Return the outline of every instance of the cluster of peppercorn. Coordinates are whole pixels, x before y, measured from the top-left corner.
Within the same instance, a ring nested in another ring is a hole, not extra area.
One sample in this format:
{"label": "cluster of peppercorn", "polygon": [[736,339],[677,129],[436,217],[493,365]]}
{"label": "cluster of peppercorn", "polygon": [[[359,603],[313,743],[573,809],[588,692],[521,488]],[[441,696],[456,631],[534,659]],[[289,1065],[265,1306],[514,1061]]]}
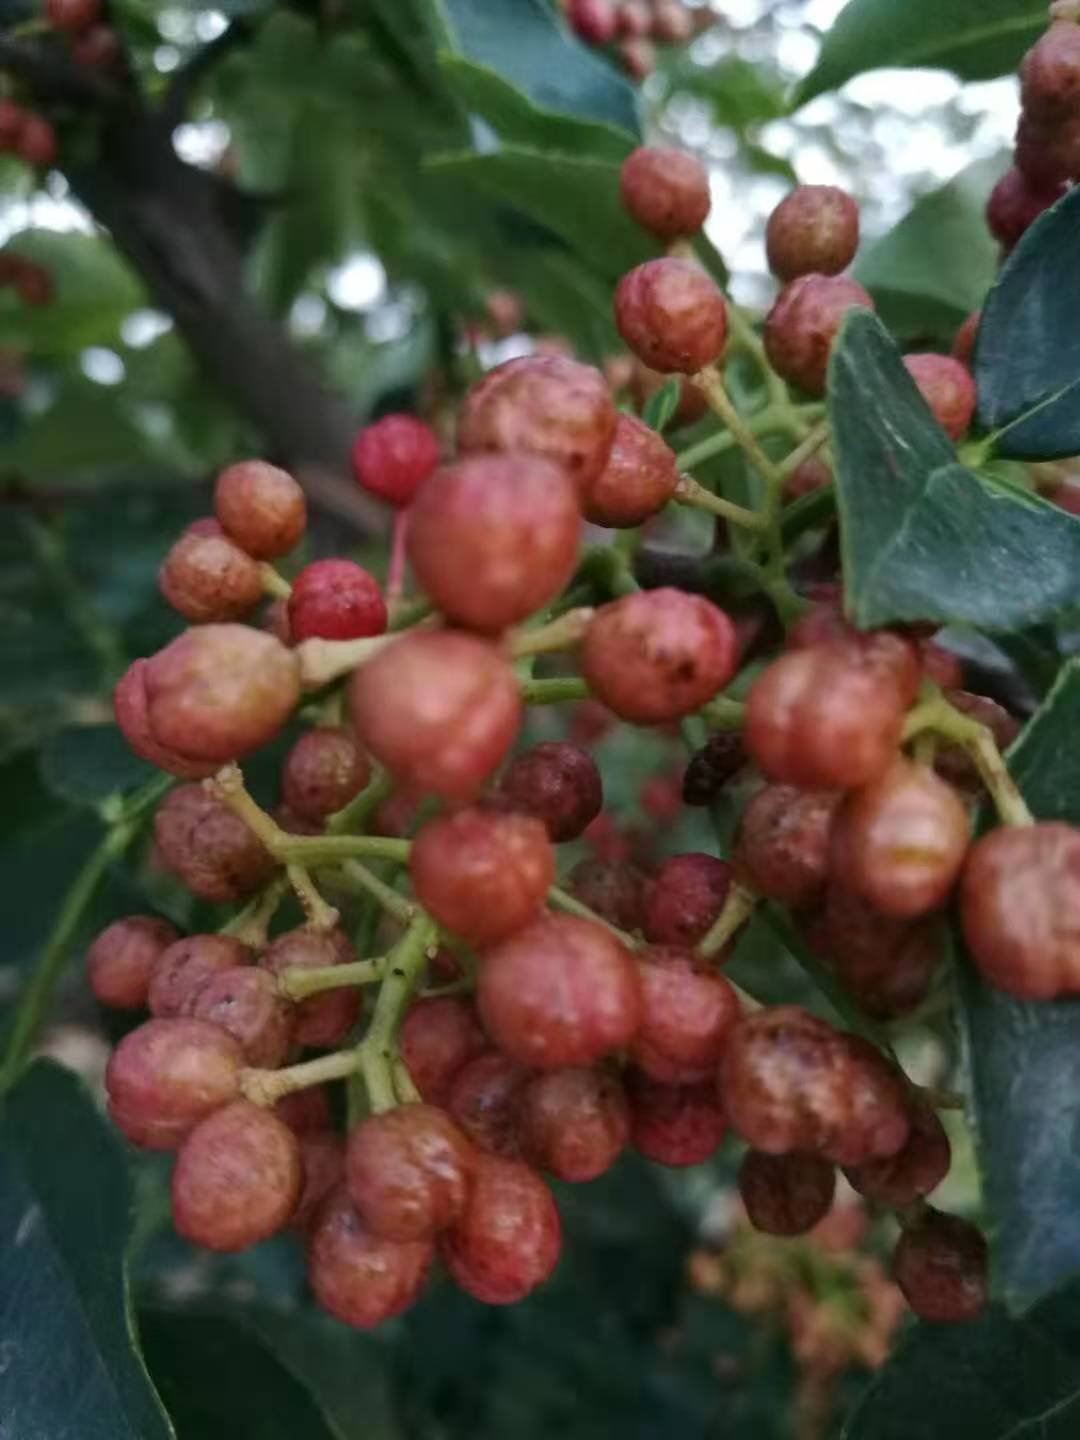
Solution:
{"label": "cluster of peppercorn", "polygon": [[14,289],[20,301],[26,305],[37,306],[48,304],[53,300],[55,291],[51,275],[45,267],[30,259],[10,251],[1,251],[0,256],[0,289],[8,285]]}
{"label": "cluster of peppercorn", "polygon": [[104,17],[102,0],[45,0],[44,8],[45,18],[52,29],[62,36],[68,44],[72,58],[77,65],[90,68],[107,69],[115,67],[123,60],[123,50],[120,37]]}
{"label": "cluster of peppercorn", "polygon": [[691,10],[679,0],[566,0],[567,20],[576,34],[589,46],[611,48],[623,69],[632,79],[639,81],[651,74],[657,64],[656,45],[684,45],[699,29],[708,25],[712,18],[708,10]]}
{"label": "cluster of peppercorn", "polygon": [[52,126],[46,118],[25,108],[12,100],[0,98],[0,153],[9,153],[36,169],[47,169],[54,163],[56,156],[56,137]]}
{"label": "cluster of peppercorn", "polygon": [[[765,511],[735,507],[682,474],[663,436],[616,407],[603,374],[564,355],[530,355],[495,367],[464,396],[453,460],[419,420],[393,415],[361,431],[352,458],[359,483],[396,510],[388,587],[347,559],[313,561],[288,584],[272,563],[298,545],[307,524],[303,493],[288,474],[256,460],[232,466],[217,479],[213,515],[189,527],[165,558],[160,587],[191,628],[123,676],[115,695],[116,720],[135,751],[179,780],[154,817],[157,855],[197,897],[245,906],[219,933],[183,936],[153,915],[117,921],[91,947],[89,981],[102,1002],[152,1013],[117,1046],[106,1075],[111,1117],[133,1143],[178,1152],[172,1183],[174,1223],[186,1238],[214,1249],[241,1249],[291,1225],[306,1242],[312,1290],[328,1311],[354,1326],[376,1325],[416,1299],[436,1251],[461,1288],[489,1304],[521,1300],[553,1270],[560,1247],[559,1214],[541,1171],[575,1183],[603,1174],[627,1145],[668,1166],[706,1161],[731,1131],[748,1147],[738,1184],[749,1220],[768,1235],[804,1234],[831,1209],[838,1167],[863,1197],[901,1219],[893,1274],[916,1312],[939,1322],[973,1316],[986,1299],[986,1245],[976,1228],[925,1203],[951,1164],[933,1093],[912,1084],[889,1050],[795,1006],[761,1007],[720,973],[756,905],[781,905],[867,1020],[905,1015],[925,999],[937,973],[941,918],[955,904],[972,957],[989,982],[1029,999],[1075,993],[1079,834],[1066,824],[1033,824],[999,759],[1016,722],[986,697],[963,692],[956,661],[921,630],[856,632],[841,614],[838,574],[810,605],[784,583],[772,592],[787,633],[763,666],[719,605],[676,588],[639,589],[621,544],[579,553],[582,522],[632,532],[672,502],[697,506],[764,537],[791,477],[827,440],[819,425],[777,466],[748,434],[724,387],[730,328],[745,324],[689,249],[710,208],[706,173],[691,157],[645,148],[626,160],[621,191],[628,213],[674,252],[631,270],[615,292],[616,326],[638,363],[685,380],[728,424],[768,483]],[[632,726],[704,721],[714,732],[685,775],[686,799],[707,804],[736,773],[757,779],[728,862],[700,854],[672,856],[647,881],[624,861],[586,861],[559,887],[557,848],[599,823],[604,789],[592,757],[571,742],[543,744],[510,758],[526,706],[587,695]],[[762,357],[813,406],[844,314],[871,298],[843,273],[858,245],[858,211],[840,190],[801,186],[771,216],[766,243],[783,291],[764,322]],[[283,764],[281,808],[271,816],[247,792],[237,763],[277,737],[309,691],[321,720],[296,741]],[[974,410],[974,381],[958,358],[909,356],[911,376],[947,433],[962,436]],[[358,954],[328,897],[359,892],[379,904],[395,934],[386,954]],[[413,839],[377,832],[378,805],[392,792],[416,807]],[[348,1079],[354,1120],[343,1140],[321,1087]],[[970,808],[988,791],[1005,823],[972,843]],[[305,907],[306,924],[274,935],[271,922],[288,887]],[[544,654],[572,655],[579,674],[538,679],[533,662]],[[759,661],[744,704],[722,694],[748,659]],[[392,865],[411,893],[364,862]],[[269,599],[261,628],[245,623]],[[407,567],[420,595],[405,597]]]}

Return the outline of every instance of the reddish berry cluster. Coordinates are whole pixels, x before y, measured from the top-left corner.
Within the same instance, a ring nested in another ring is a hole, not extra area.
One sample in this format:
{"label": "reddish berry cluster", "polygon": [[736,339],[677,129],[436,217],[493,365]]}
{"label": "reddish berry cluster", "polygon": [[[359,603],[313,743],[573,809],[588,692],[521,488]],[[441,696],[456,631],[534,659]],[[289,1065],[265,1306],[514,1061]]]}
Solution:
{"label": "reddish berry cluster", "polygon": [[102,18],[102,0],[45,0],[45,16],[52,28],[69,43],[72,58],[77,65],[105,70],[117,68],[123,61],[123,47],[118,33]]}
{"label": "reddish berry cluster", "polygon": [[36,169],[46,170],[53,165],[57,152],[56,137],[52,126],[46,118],[27,109],[10,99],[0,99],[0,153],[9,153]]}
{"label": "reddish berry cluster", "polygon": [[708,23],[707,16],[684,5],[681,0],[566,0],[566,13],[569,24],[581,40],[590,46],[602,48],[610,47],[626,73],[635,81],[644,80],[657,64],[656,46],[683,45],[695,35],[701,23]]}

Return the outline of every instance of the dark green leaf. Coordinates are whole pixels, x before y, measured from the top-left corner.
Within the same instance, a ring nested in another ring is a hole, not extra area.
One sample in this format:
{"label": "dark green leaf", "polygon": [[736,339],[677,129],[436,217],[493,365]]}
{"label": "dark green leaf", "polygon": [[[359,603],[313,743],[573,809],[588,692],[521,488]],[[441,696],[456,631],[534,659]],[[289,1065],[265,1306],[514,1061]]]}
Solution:
{"label": "dark green leaf", "polygon": [[678,407],[681,394],[681,385],[678,378],[672,378],[649,398],[642,413],[643,421],[656,431],[662,433],[674,415]]}
{"label": "dark green leaf", "polygon": [[931,620],[1002,632],[1026,627],[1067,612],[1080,602],[1080,521],[1021,488],[1000,479],[978,476],[958,464],[951,444],[932,417],[883,326],[869,311],[859,310],[847,318],[830,364],[829,406],[836,465],[836,490],[842,525],[846,604],[854,623],[868,628],[900,620]]}
{"label": "dark green leaf", "polygon": [[1080,1426],[1080,1288],[1073,1284],[1022,1319],[1012,1318],[999,1306],[969,1324],[950,1326],[920,1325],[914,1328],[876,1378],[843,1430],[843,1440],[1026,1440],[1073,1440]]}
{"label": "dark green leaf", "polygon": [[492,69],[455,55],[443,55],[440,60],[443,75],[451,89],[473,112],[483,117],[501,139],[545,152],[595,156],[621,164],[633,147],[634,139],[625,132],[597,122],[565,115],[541,108]]}
{"label": "dark green leaf", "polygon": [[923,197],[890,232],[861,253],[853,269],[854,277],[871,292],[884,323],[902,341],[936,341],[945,349],[968,313],[979,308],[997,273],[999,250],[985,223],[984,208],[989,189],[1005,167],[1005,162],[995,158],[970,165],[945,186]]}
{"label": "dark green leaf", "polygon": [[97,1113],[78,1079],[49,1062],[34,1065],[6,1100],[0,1118],[0,1350],[3,1394],[0,1433],[15,1440],[55,1440],[64,1435],[82,1440],[166,1440],[174,1434],[139,1356],[127,1295],[124,1259],[129,1230],[131,1195],[121,1145]]}
{"label": "dark green leaf", "polygon": [[950,69],[966,80],[988,79],[1015,69],[1021,57],[1047,25],[1047,10],[1042,0],[905,0],[899,5],[893,0],[850,0],[827,35],[816,66],[798,88],[795,99],[800,105],[820,94],[840,86],[857,74],[883,67],[933,67]]}
{"label": "dark green leaf", "polygon": [[96,807],[108,797],[133,789],[158,773],[155,768],[135,755],[115,725],[74,726],[58,732],[47,740],[41,752],[42,776],[49,790],[58,797],[77,805]]}
{"label": "dark green leaf", "polygon": [[[1014,1309],[1024,1309],[1080,1270],[1080,1160],[1075,1139],[1080,1132],[1080,1007],[1074,1001],[1022,1002],[980,982],[972,967],[959,968],[960,1015],[971,1073],[977,1146],[991,1228],[996,1289]],[[1080,662],[1069,662],[1056,685],[1009,755],[1009,768],[1036,818],[1080,823],[1080,753],[1075,742],[1080,729]]]}
{"label": "dark green leaf", "polygon": [[10,251],[44,266],[52,277],[56,292],[51,304],[34,307],[0,304],[0,340],[15,340],[40,355],[76,354],[86,346],[116,344],[123,319],[147,300],[141,283],[106,237],[73,231],[29,230],[21,232],[10,246]]}
{"label": "dark green leaf", "polygon": [[1016,459],[1051,459],[1080,453],[1080,359],[1075,342],[1080,320],[1080,286],[1075,259],[1077,227],[1080,223],[1080,187],[1074,189],[1030,228],[1008,260],[986,304],[979,330],[976,358],[980,421],[988,431],[1010,427],[995,445],[999,454]]}
{"label": "dark green leaf", "polygon": [[596,272],[615,281],[629,268],[655,255],[655,247],[624,213],[618,199],[619,166],[607,161],[546,154],[518,147],[507,147],[494,154],[442,156],[430,162],[434,173],[472,186],[519,211],[569,243]]}
{"label": "dark green leaf", "polygon": [[635,94],[628,82],[571,35],[547,0],[502,0],[495,6],[488,0],[440,0],[449,43],[464,56],[496,72],[542,108],[587,117],[617,127],[635,137],[640,134]]}
{"label": "dark green leaf", "polygon": [[141,1313],[140,1322],[147,1362],[175,1422],[178,1440],[333,1440],[333,1434],[312,1396],[255,1336],[226,1315],[195,1309],[190,1312],[152,1309]]}

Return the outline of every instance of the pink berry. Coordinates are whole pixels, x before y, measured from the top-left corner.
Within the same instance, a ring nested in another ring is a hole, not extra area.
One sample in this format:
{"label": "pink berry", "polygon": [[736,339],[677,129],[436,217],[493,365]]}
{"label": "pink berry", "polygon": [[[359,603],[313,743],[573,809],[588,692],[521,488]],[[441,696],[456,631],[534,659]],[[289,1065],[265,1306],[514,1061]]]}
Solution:
{"label": "pink berry", "polygon": [[679,150],[663,147],[642,147],[635,150],[623,164],[620,179],[620,194],[624,208],[639,225],[663,242],[696,234],[702,228],[710,208],[708,175],[703,165],[694,157]]}
{"label": "pink berry", "polygon": [[703,1081],[715,1073],[727,1036],[739,1015],[739,1004],[735,991],[725,979],[703,964],[693,952],[669,946],[652,946],[640,952],[638,962],[642,993],[642,1021],[629,1049],[633,1063],[652,1078],[666,1084],[685,1084]]}
{"label": "pink berry", "polygon": [[399,1043],[402,1057],[412,1080],[423,1099],[437,1105],[446,1105],[456,1078],[468,1063],[487,1049],[488,1044],[472,1004],[463,998],[447,996],[420,1000],[411,1006],[402,1026]]}
{"label": "pink berry", "polygon": [[674,453],[654,430],[632,415],[620,414],[608,463],[598,477],[583,491],[582,502],[584,515],[591,523],[612,528],[635,528],[661,510],[671,499],[679,479]]}
{"label": "pink berry", "polygon": [[190,1013],[188,1006],[195,994],[217,973],[249,965],[252,958],[251,950],[235,938],[217,934],[197,934],[177,939],[160,954],[154,964],[147,996],[148,1007],[155,1017],[168,1018]]}
{"label": "pink berry", "polygon": [[154,835],[160,860],[199,898],[225,904],[246,898],[268,880],[276,867],[273,858],[247,825],[199,785],[186,785],[170,792],[159,806],[154,819]]}
{"label": "pink berry", "polygon": [[424,1285],[435,1252],[431,1240],[402,1243],[376,1237],[362,1225],[343,1186],[330,1193],[316,1215],[309,1231],[308,1275],[317,1302],[336,1319],[356,1328],[368,1330],[403,1312],[416,1301]]}
{"label": "pink berry", "polygon": [[440,1253],[452,1278],[466,1293],[487,1304],[511,1304],[523,1299],[552,1274],[562,1245],[558,1213],[550,1191],[534,1170],[521,1162],[479,1155],[465,1211],[440,1242]]}
{"label": "pink berry", "polygon": [[765,320],[764,345],[770,364],[781,377],[811,396],[824,396],[830,355],[844,318],[852,308],[874,309],[873,302],[863,287],[848,277],[806,274],[789,283],[781,293]]}
{"label": "pink berry", "polygon": [[612,1167],[628,1141],[630,1125],[628,1104],[620,1079],[602,1067],[571,1067],[543,1073],[531,1079],[522,1093],[520,1105],[521,1145],[528,1159],[565,1182],[578,1183],[595,1179]]}
{"label": "pink berry", "polygon": [[332,814],[344,807],[368,785],[371,773],[370,764],[353,734],[345,728],[317,727],[303,734],[288,753],[282,773],[282,798],[289,810],[300,819],[320,825]]}
{"label": "pink berry", "polygon": [[[357,958],[352,946],[343,930],[317,931],[305,926],[279,935],[262,955],[260,964],[275,977],[290,968],[313,969],[351,963]],[[357,1021],[361,1004],[359,992],[355,987],[343,986],[304,999],[296,1007],[296,1043],[317,1048],[332,1048],[341,1044]]]}
{"label": "pink berry", "polygon": [[192,524],[171,547],[159,572],[159,587],[164,598],[177,612],[193,623],[242,620],[255,609],[263,598],[262,583],[258,564],[228,536],[215,519],[204,519]]}
{"label": "pink berry", "polygon": [[904,358],[904,364],[938,423],[951,439],[959,440],[966,434],[974,414],[977,399],[974,380],[966,367],[957,360],[948,356],[927,353],[909,355]]}
{"label": "pink berry", "polygon": [[645,1157],[657,1163],[678,1168],[700,1164],[709,1159],[720,1147],[727,1129],[725,1114],[713,1084],[673,1085],[663,1084],[636,1070],[631,1070],[626,1078],[631,1120],[631,1144]]}
{"label": "pink berry", "polygon": [[667,257],[646,262],[622,277],[617,288],[614,303],[617,328],[628,347],[646,366],[664,373],[696,374],[721,356],[727,336],[727,305],[720,290],[706,272],[693,262]]}
{"label": "pink berry", "polygon": [[167,749],[154,738],[150,725],[146,686],[146,678],[149,661],[139,658],[131,664],[116,686],[113,695],[113,705],[116,722],[129,746],[136,755],[161,769],[182,779],[196,780],[210,776],[218,767],[217,763],[191,760]]}
{"label": "pink berry", "polygon": [[401,1242],[427,1239],[456,1221],[464,1210],[475,1153],[465,1136],[444,1111],[424,1103],[404,1105],[370,1117],[355,1128],[349,1136],[346,1155],[346,1184],[351,1202],[365,1227],[375,1236]]}
{"label": "pink berry", "polygon": [[518,1063],[495,1051],[487,1051],[468,1061],[453,1080],[446,1103],[446,1109],[472,1143],[486,1153],[508,1158],[520,1158],[522,1153],[520,1115],[523,1094],[531,1073]]}
{"label": "pink berry", "polygon": [[146,1006],[149,984],[154,965],[160,955],[180,937],[174,926],[162,919],[150,916],[135,916],[115,921],[97,936],[87,953],[88,982],[95,997],[101,1004],[120,1009],[138,1009]]}
{"label": "pink berry", "polygon": [[859,239],[859,212],[855,201],[844,191],[833,186],[807,185],[798,187],[781,202],[769,217],[766,233],[766,247],[770,269],[784,283],[809,274],[836,275],[848,267],[854,257]]}
{"label": "pink berry", "polygon": [[110,1116],[121,1131],[135,1143],[151,1149],[176,1149],[193,1126],[217,1109],[237,1098],[243,1056],[239,1044],[221,1028],[203,1021],[179,1018],[150,1020],[126,1035],[113,1052],[105,1076]]}
{"label": "pink berry", "polygon": [[272,560],[291,551],[302,538],[307,522],[306,503],[302,489],[288,473],[263,461],[249,460],[233,464],[220,473],[215,486],[214,508],[217,519],[223,529],[244,552],[258,560]]}

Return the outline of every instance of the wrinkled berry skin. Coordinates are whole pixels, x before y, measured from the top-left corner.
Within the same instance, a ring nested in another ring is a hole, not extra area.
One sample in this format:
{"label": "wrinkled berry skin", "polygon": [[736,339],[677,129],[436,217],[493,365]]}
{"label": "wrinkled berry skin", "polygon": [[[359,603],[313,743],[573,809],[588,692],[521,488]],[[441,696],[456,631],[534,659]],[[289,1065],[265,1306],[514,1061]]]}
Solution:
{"label": "wrinkled berry skin", "polygon": [[937,1114],[927,1106],[913,1104],[909,1110],[910,1130],[906,1143],[896,1155],[845,1169],[846,1178],[857,1192],[883,1206],[898,1209],[930,1194],[944,1179],[950,1169],[951,1149],[947,1135]]}
{"label": "wrinkled berry skin", "polygon": [[131,664],[114,689],[113,706],[116,722],[130,748],[142,759],[179,778],[193,780],[205,778],[213,773],[218,767],[216,763],[188,759],[162,746],[154,737],[150,727],[146,687],[147,659],[138,659]]}
{"label": "wrinkled berry skin", "polygon": [[519,755],[509,766],[500,783],[500,792],[514,808],[542,822],[552,843],[560,843],[577,839],[601,811],[603,802],[602,778],[595,762],[587,752],[570,742],[554,741],[537,745]]}
{"label": "wrinkled berry skin", "polygon": [[600,1067],[571,1067],[544,1073],[531,1080],[523,1092],[519,1111],[523,1150],[530,1161],[563,1181],[578,1183],[593,1180],[610,1169],[629,1140],[629,1108],[620,1078]]}
{"label": "wrinkled berry skin", "polygon": [[975,1318],[986,1305],[988,1298],[988,1248],[982,1234],[967,1221],[931,1209],[917,1222],[904,1230],[897,1243],[893,1258],[893,1276],[911,1308],[920,1318],[933,1323],[961,1323]]}
{"label": "wrinkled berry skin", "polygon": [[370,1117],[351,1132],[346,1149],[346,1184],[351,1202],[365,1227],[378,1237],[403,1242],[427,1239],[458,1219],[464,1208],[474,1152],[467,1139],[444,1111],[423,1103],[404,1105]]}
{"label": "wrinkled berry skin", "polygon": [[639,724],[655,724],[680,718],[698,709],[727,684],[734,674],[737,658],[735,629],[727,615],[702,597],[667,587],[630,594],[601,608],[588,629],[581,654],[582,671],[593,693],[622,719]]}
{"label": "wrinkled berry skin", "polygon": [[1080,111],[1080,26],[1073,21],[1063,20],[1052,23],[1025,56],[1021,66],[1021,101],[1024,112],[1036,123],[1052,126],[1072,118]]}
{"label": "wrinkled berry skin", "polygon": [[525,1068],[497,1052],[487,1051],[470,1060],[454,1078],[446,1105],[449,1113],[472,1143],[486,1153],[508,1158],[521,1158],[520,1103],[530,1074]]}
{"label": "wrinkled berry skin", "polygon": [[279,993],[274,977],[264,969],[250,965],[224,969],[210,976],[194,992],[185,1004],[182,1013],[220,1025],[241,1044],[247,1065],[255,1067],[273,1069],[284,1063],[292,1049],[296,1021],[295,1006]]}
{"label": "wrinkled berry skin", "polygon": [[257,560],[273,560],[291,551],[303,537],[307,520],[306,503],[302,489],[286,471],[258,459],[234,463],[219,474],[214,490],[214,511],[220,525],[242,550]]}
{"label": "wrinkled berry skin", "polygon": [[750,889],[795,907],[811,903],[823,890],[829,871],[830,837],[840,795],[834,790],[814,791],[783,785],[767,785],[752,797],[741,817],[733,863],[735,871]]}
{"label": "wrinkled berry skin", "polygon": [[186,785],[170,792],[159,806],[154,818],[154,835],[160,858],[195,896],[217,903],[231,903],[248,897],[271,877],[275,862],[248,826],[198,785]]}
{"label": "wrinkled berry skin", "polygon": [[630,954],[608,930],[593,922],[566,915],[544,915],[488,952],[482,963],[477,988],[477,1000],[482,1022],[499,1050],[523,1064],[545,1069],[588,1063],[627,1045],[637,1028],[641,1013],[640,983]]}
{"label": "wrinkled berry skin", "polygon": [[638,969],[642,993],[642,1020],[629,1048],[632,1062],[651,1078],[666,1084],[685,1084],[703,1081],[714,1073],[728,1035],[740,1013],[738,999],[732,986],[690,951],[669,946],[651,946],[638,953]]}
{"label": "wrinkled berry skin", "polygon": [[246,756],[275,737],[300,699],[299,665],[295,654],[267,633],[240,624],[210,624],[188,630],[148,660],[145,671],[148,722],[154,742],[191,760],[223,763]]}
{"label": "wrinkled berry skin", "polygon": [[520,722],[522,705],[515,675],[497,647],[477,637],[457,631],[417,631],[396,642],[354,673],[349,685],[349,704],[354,727],[368,750],[390,770],[399,783],[432,793],[450,802],[463,803],[475,797],[511,747]]}
{"label": "wrinkled berry skin", "polygon": [[647,883],[645,874],[627,861],[617,860],[588,859],[578,863],[570,873],[568,887],[571,893],[603,919],[620,929],[630,932],[640,928]]}
{"label": "wrinkled berry skin", "polygon": [[690,806],[707,806],[717,799],[724,786],[746,763],[746,753],[741,731],[716,732],[711,736],[703,749],[696,753],[685,770],[683,784],[683,801]]}
{"label": "wrinkled berry skin", "polygon": [[160,955],[181,936],[169,922],[154,916],[134,916],[115,921],[97,936],[87,952],[87,976],[91,991],[101,1004],[120,1009],[139,1009],[146,1005],[149,985],[154,965]]}
{"label": "wrinkled berry skin", "polygon": [[416,897],[435,920],[476,947],[484,947],[503,939],[525,925],[539,908],[555,878],[554,853],[542,822],[527,815],[466,808],[434,818],[419,831],[411,851],[410,872]]}
{"label": "wrinkled berry skin", "polygon": [[664,147],[640,147],[631,153],[622,166],[620,178],[620,198],[627,213],[645,230],[664,242],[694,235],[700,230],[709,213],[710,201],[708,174],[699,160],[683,151]]}
{"label": "wrinkled berry skin", "polygon": [[877,1019],[893,1019],[911,1011],[924,1001],[941,959],[941,932],[935,916],[913,921],[887,917],[862,898],[835,881],[828,886],[824,916],[824,954],[837,978],[864,1012]]}
{"label": "wrinkled berry skin", "polygon": [[159,586],[164,599],[180,614],[193,623],[236,621],[250,614],[263,599],[262,584],[258,564],[229,537],[215,519],[203,519],[188,527],[170,549],[159,571]]}
{"label": "wrinkled berry skin", "polygon": [[419,1296],[429,1272],[435,1249],[431,1240],[401,1243],[375,1237],[362,1225],[343,1186],[331,1192],[317,1212],[309,1232],[308,1278],[318,1304],[337,1320],[358,1329],[370,1330],[407,1309]]}
{"label": "wrinkled berry skin", "polygon": [[776,1236],[791,1237],[804,1234],[820,1222],[832,1207],[836,1178],[835,1167],[829,1162],[810,1155],[772,1155],[750,1149],[741,1164],[738,1179],[739,1191],[750,1222],[759,1232]]}
{"label": "wrinkled berry skin", "polygon": [[296,644],[307,639],[347,640],[376,636],[386,631],[387,609],[377,582],[367,571],[352,561],[341,559],[325,559],[308,564],[294,580],[288,603],[288,617],[291,636]]}
{"label": "wrinkled berry skin", "polygon": [[351,732],[342,728],[318,727],[303,734],[288,753],[282,775],[282,798],[286,805],[298,818],[320,825],[330,815],[343,808],[367,786],[371,773],[370,764]]}
{"label": "wrinkled berry skin", "polygon": [[902,733],[905,707],[898,689],[858,657],[826,646],[785,653],[763,672],[750,691],[744,736],[749,753],[769,780],[808,789],[846,789],[868,783],[886,769],[895,755]]}
{"label": "wrinkled berry skin", "polygon": [[995,186],[987,202],[986,217],[990,231],[1007,251],[1012,250],[1026,231],[1064,192],[1060,184],[1038,185],[1029,180],[1018,168],[1009,170]]}
{"label": "wrinkled berry skin", "polygon": [[654,945],[693,947],[702,939],[719,915],[727,898],[731,883],[731,866],[707,854],[692,852],[671,857],[662,863],[656,872],[644,902],[642,925],[646,938]]}
{"label": "wrinkled berry skin", "polygon": [[529,617],[561,592],[576,567],[581,526],[577,492],[569,474],[550,460],[527,454],[472,455],[435,472],[421,488],[409,514],[408,553],[419,586],[448,620],[465,628],[493,634]]}
{"label": "wrinkled berry skin", "polygon": [[299,1142],[293,1132],[273,1114],[243,1099],[223,1107],[197,1125],[181,1146],[171,1180],[173,1222],[178,1233],[192,1243],[214,1251],[233,1252],[243,1250],[277,1233],[287,1224],[300,1196],[302,1180]]}
{"label": "wrinkled berry skin", "polygon": [[678,1086],[663,1084],[636,1070],[630,1070],[626,1077],[626,1088],[630,1106],[631,1127],[630,1140],[634,1148],[648,1159],[668,1167],[679,1168],[701,1164],[719,1149],[728,1128],[724,1110],[712,1083]]}
{"label": "wrinkled berry skin", "polygon": [[809,273],[832,277],[845,270],[854,258],[859,238],[859,212],[855,201],[843,190],[833,186],[807,185],[798,187],[779,204],[770,216],[766,230],[766,248],[769,268],[784,284]]}
{"label": "wrinkled berry skin", "polygon": [[459,417],[458,446],[462,454],[490,451],[539,455],[562,467],[582,493],[599,476],[607,462],[616,429],[616,412],[604,377],[598,370],[561,356],[534,356],[510,360],[495,368],[469,389]]}
{"label": "wrinkled berry skin", "polygon": [[861,285],[847,277],[806,274],[785,286],[766,319],[763,336],[766,353],[773,368],[781,377],[809,395],[824,396],[829,357],[845,316],[853,308],[874,308],[871,298]]}
{"label": "wrinkled berry skin", "polygon": [[429,426],[411,415],[394,414],[386,416],[362,429],[354,442],[351,459],[355,478],[365,490],[399,509],[410,505],[420,486],[439,464],[439,444],[436,436]]}
{"label": "wrinkled berry skin", "polygon": [[721,1065],[721,1094],[732,1126],[753,1148],[775,1155],[809,1152],[843,1165],[895,1154],[906,1141],[909,1128],[903,1085],[877,1052],[856,1037],[841,1034],[797,1006],[783,1006],[760,1011],[741,1019],[730,1034]]}
{"label": "wrinkled berry skin", "polygon": [[648,261],[627,273],[619,282],[614,299],[615,323],[627,347],[647,366],[662,373],[696,374],[721,356],[727,336],[727,309],[723,294],[706,272],[693,262],[669,257]]}
{"label": "wrinkled berry skin", "polygon": [[124,1036],[111,1056],[105,1076],[110,1118],[131,1141],[146,1148],[168,1150],[177,1148],[191,1128],[209,1114],[238,1097],[238,1076],[244,1060],[239,1044],[221,1028],[203,1021],[180,1018],[151,1020]]}
{"label": "wrinkled berry skin", "polygon": [[220,971],[248,965],[252,957],[251,950],[233,937],[215,934],[197,934],[178,939],[159,955],[152,972],[147,997],[148,1008],[155,1017],[164,1018],[188,1013],[187,1006],[196,992]]}
{"label": "wrinkled berry skin", "polygon": [[898,692],[905,708],[916,700],[923,674],[923,663],[920,649],[910,638],[889,630],[859,631],[849,624],[835,603],[822,603],[814,606],[790,628],[786,642],[786,649],[830,649],[845,654],[850,661],[872,671],[882,680],[891,682]]}
{"label": "wrinkled berry skin", "polygon": [[561,1229],[557,1209],[548,1187],[532,1168],[520,1162],[482,1155],[478,1157],[464,1214],[440,1240],[440,1254],[452,1278],[464,1292],[487,1304],[511,1304],[521,1300],[547,1279],[555,1268],[561,1248]]}
{"label": "wrinkled berry skin", "polygon": [[968,432],[974,413],[977,399],[975,383],[968,369],[953,357],[929,353],[904,356],[904,364],[938,423],[948,436],[955,441],[959,440]]}
{"label": "wrinkled berry skin", "polygon": [[[341,987],[308,997],[295,1006],[296,1025],[295,1039],[298,1044],[317,1048],[332,1048],[341,1044],[357,1021],[361,1005],[360,995],[356,987]],[[357,957],[348,938],[340,928],[324,933],[304,926],[278,936],[261,956],[260,964],[274,976],[290,968],[313,969],[354,962]]]}
{"label": "wrinkled berry skin", "polygon": [[1045,822],[1030,826],[997,828],[971,847],[960,885],[960,911],[964,937],[975,962],[986,981],[1013,995],[1028,999],[1046,999],[1080,993],[1080,830],[1061,822]]}
{"label": "wrinkled berry skin", "polygon": [[[945,697],[952,706],[989,729],[999,750],[1005,753],[1020,734],[1021,723],[999,704],[989,698],[954,688],[945,690]],[[969,794],[980,794],[983,788],[978,770],[968,753],[960,745],[939,745],[935,765],[938,774],[950,784]]]}
{"label": "wrinkled berry skin", "polygon": [[928,768],[898,757],[887,771],[872,782],[849,793],[837,817],[832,838],[832,869],[839,880],[881,913],[899,919],[915,919],[943,905],[959,875],[970,841],[970,824],[966,809],[955,791]]}
{"label": "wrinkled berry skin", "polygon": [[620,414],[608,463],[603,471],[582,495],[582,507],[585,518],[594,524],[610,528],[634,528],[659,512],[672,498],[679,478],[674,453],[653,429],[632,415]]}
{"label": "wrinkled berry skin", "polygon": [[403,1023],[399,1039],[400,1052],[411,1079],[424,1100],[437,1105],[446,1106],[456,1077],[469,1062],[489,1047],[471,1002],[455,995],[422,999],[411,1006]]}

